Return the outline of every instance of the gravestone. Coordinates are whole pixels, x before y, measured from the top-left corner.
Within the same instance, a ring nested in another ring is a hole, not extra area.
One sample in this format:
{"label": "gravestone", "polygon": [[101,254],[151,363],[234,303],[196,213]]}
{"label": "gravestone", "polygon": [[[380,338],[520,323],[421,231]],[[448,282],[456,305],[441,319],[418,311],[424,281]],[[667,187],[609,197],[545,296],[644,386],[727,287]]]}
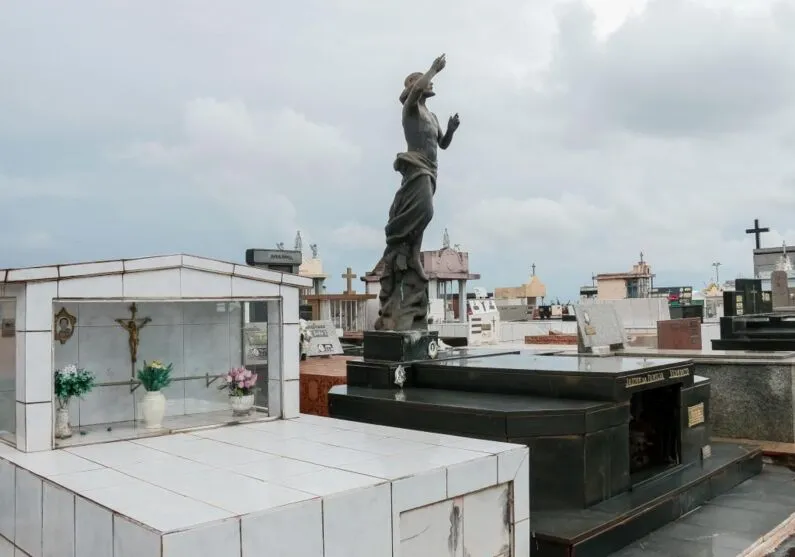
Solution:
{"label": "gravestone", "polygon": [[660,321],[657,324],[657,349],[677,349],[702,350],[701,318],[695,317]]}
{"label": "gravestone", "polygon": [[608,354],[612,350],[623,349],[628,340],[622,323],[614,307],[608,304],[595,304],[593,305],[575,305],[574,310],[577,322],[579,345],[579,352],[583,353]]}
{"label": "gravestone", "polygon": [[790,296],[790,292],[788,284],[788,272],[781,270],[776,270],[771,273],[771,280],[772,302],[773,309],[791,306]]}
{"label": "gravestone", "polygon": [[336,326],[330,321],[307,321],[304,329],[308,337],[307,356],[309,357],[343,355],[343,349],[337,333]]}

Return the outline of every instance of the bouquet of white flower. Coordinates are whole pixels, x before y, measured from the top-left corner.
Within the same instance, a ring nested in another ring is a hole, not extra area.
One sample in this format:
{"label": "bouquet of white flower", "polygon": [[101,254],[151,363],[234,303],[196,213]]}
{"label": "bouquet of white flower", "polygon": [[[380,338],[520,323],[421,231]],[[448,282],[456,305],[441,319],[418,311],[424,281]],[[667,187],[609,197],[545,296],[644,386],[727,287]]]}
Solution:
{"label": "bouquet of white flower", "polygon": [[95,380],[94,375],[90,372],[78,367],[74,364],[70,364],[61,369],[56,370],[54,377],[54,390],[59,408],[67,408],[72,397],[81,397],[91,391],[94,385]]}

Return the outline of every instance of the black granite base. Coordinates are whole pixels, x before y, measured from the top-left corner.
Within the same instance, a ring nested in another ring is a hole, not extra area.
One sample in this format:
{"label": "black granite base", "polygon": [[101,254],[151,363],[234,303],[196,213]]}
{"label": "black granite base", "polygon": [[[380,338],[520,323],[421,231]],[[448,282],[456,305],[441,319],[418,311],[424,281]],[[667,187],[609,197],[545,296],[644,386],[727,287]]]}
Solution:
{"label": "black granite base", "polygon": [[436,359],[438,352],[438,332],[434,331],[364,331],[363,336],[363,356],[366,361],[385,361],[402,362],[431,359]]}
{"label": "black granite base", "polygon": [[724,493],[746,480],[760,473],[763,466],[760,450],[729,444],[714,444],[712,456],[701,464],[693,464],[661,479],[583,510],[547,511],[531,512],[533,536],[530,553],[535,557],[606,557],[638,539],[692,511],[711,499]]}

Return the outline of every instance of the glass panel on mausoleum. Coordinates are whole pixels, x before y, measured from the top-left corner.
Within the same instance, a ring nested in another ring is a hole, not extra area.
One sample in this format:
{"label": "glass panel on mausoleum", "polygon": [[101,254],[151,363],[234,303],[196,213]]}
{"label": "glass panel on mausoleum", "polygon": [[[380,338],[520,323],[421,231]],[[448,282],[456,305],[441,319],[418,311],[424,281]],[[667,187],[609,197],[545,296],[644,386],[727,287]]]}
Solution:
{"label": "glass panel on mausoleum", "polygon": [[16,345],[16,328],[15,324],[16,312],[16,302],[12,299],[0,299],[0,439],[16,445]]}
{"label": "glass panel on mausoleum", "polygon": [[[56,446],[94,443],[188,430],[194,428],[267,418],[267,380],[268,336],[267,323],[251,321],[250,303],[226,300],[203,301],[55,302],[54,370],[56,374],[55,419]],[[89,392],[64,398],[58,396],[58,373],[84,370],[93,376],[94,382]],[[69,428],[60,427],[59,407],[68,409]],[[267,301],[256,302],[266,307]]]}

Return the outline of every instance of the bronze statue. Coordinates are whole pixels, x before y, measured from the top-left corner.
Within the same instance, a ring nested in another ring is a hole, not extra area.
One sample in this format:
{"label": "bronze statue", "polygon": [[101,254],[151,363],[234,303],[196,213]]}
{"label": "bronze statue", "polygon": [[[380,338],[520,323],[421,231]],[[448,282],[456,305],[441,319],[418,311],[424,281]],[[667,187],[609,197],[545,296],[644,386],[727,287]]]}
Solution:
{"label": "bronze statue", "polygon": [[435,59],[427,73],[411,73],[404,81],[404,89],[399,99],[403,106],[402,121],[408,151],[398,154],[393,167],[402,175],[401,185],[394,198],[385,230],[387,244],[383,257],[385,265],[380,281],[381,289],[379,297],[380,308],[374,329],[399,331],[427,329],[428,279],[423,270],[420,255],[423,234],[433,216],[433,199],[436,189],[438,148],[447,149],[460,123],[458,113],[448,119],[447,131],[443,132],[436,115],[426,107],[426,99],[434,95],[432,79],[445,68],[446,60],[444,54]]}
{"label": "bronze statue", "polygon": [[134,302],[130,307],[131,319],[114,319],[118,324],[128,332],[128,340],[131,362],[134,375],[134,368],[137,361],[137,354],[139,343],[139,331],[151,321],[151,318],[147,317],[140,319],[136,319],[137,307]]}

